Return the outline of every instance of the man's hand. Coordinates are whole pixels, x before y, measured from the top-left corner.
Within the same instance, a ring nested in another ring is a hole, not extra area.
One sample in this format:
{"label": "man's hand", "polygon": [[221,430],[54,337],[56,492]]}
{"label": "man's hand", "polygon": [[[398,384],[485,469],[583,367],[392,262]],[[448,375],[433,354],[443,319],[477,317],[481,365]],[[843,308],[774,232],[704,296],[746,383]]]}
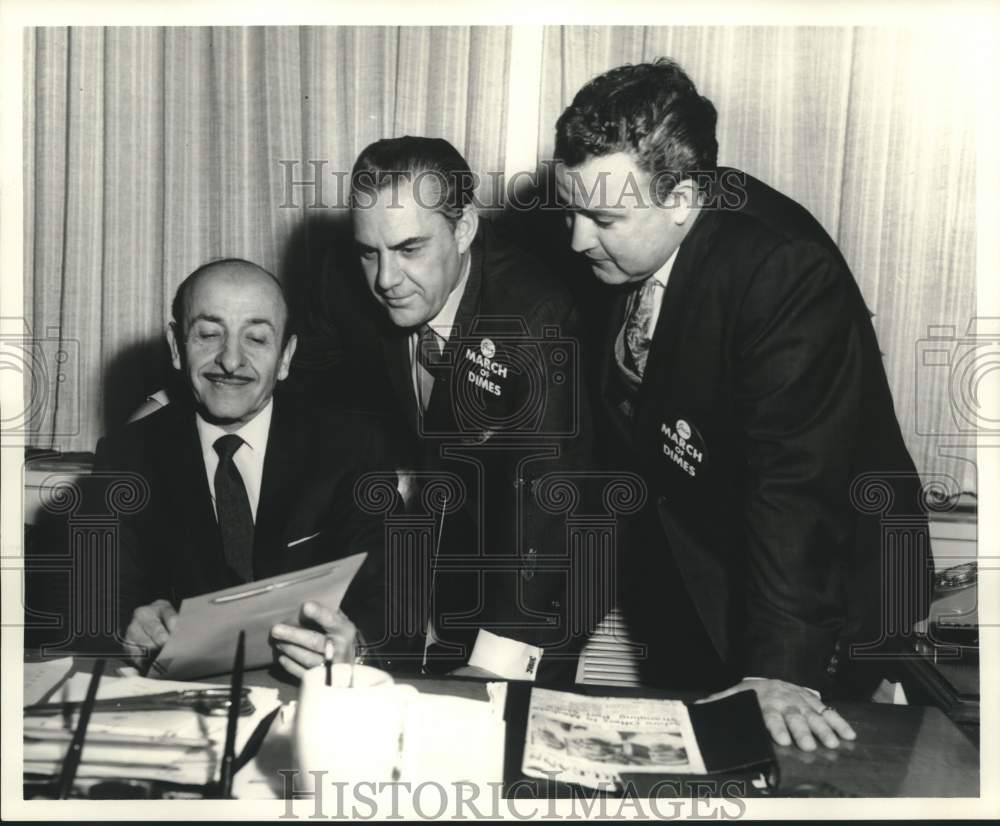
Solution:
{"label": "man's hand", "polygon": [[741,691],[753,690],[757,693],[765,723],[774,741],[780,745],[789,746],[794,738],[795,744],[804,751],[816,750],[816,737],[828,748],[837,748],[841,738],[853,741],[856,737],[855,731],[835,710],[825,705],[819,697],[801,686],[775,679],[746,679],[730,688],[698,702],[705,702],[726,697]]}
{"label": "man's hand", "polygon": [[[271,629],[271,641],[278,654],[278,663],[294,676],[301,678],[306,670],[322,663],[326,637],[330,637],[334,643],[334,663],[354,663],[357,628],[340,610],[332,611],[319,603],[308,601],[301,606],[298,625],[278,624]],[[317,627],[322,630],[312,630]]]}
{"label": "man's hand", "polygon": [[170,602],[162,599],[136,609],[125,635],[125,653],[140,668],[144,666],[147,660],[155,656],[166,643],[177,622],[177,613]]}

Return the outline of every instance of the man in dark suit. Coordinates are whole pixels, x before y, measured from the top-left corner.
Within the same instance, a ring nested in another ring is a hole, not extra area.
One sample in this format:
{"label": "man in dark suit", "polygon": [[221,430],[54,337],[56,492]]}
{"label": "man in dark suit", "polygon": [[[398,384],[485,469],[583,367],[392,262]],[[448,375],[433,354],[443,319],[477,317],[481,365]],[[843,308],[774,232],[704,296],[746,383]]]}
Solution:
{"label": "man in dark suit", "polygon": [[[614,69],[583,86],[556,125],[557,188],[566,207],[574,251],[586,256],[596,277],[607,285],[611,311],[599,367],[599,390],[611,457],[642,473],[649,487],[648,503],[629,525],[624,609],[636,636],[649,646],[648,679],[667,685],[757,691],[773,739],[809,749],[855,737],[849,725],[820,698],[870,693],[885,661],[899,650],[915,620],[925,615],[928,595],[928,544],[917,475],[902,439],[869,313],[842,255],[814,218],[793,201],[741,172],[716,168],[715,110],[674,62],[665,61]],[[909,548],[884,548],[878,515],[870,505],[872,485],[894,493],[897,510],[914,516]]]}
{"label": "man in dark suit", "polygon": [[295,673],[314,662],[298,653],[298,643],[333,636],[337,661],[353,660],[357,629],[366,641],[381,641],[384,611],[382,523],[355,506],[354,485],[365,472],[389,467],[383,441],[371,421],[341,410],[309,410],[274,395],[276,385],[285,378],[296,346],[281,285],[271,274],[245,260],[229,259],[207,264],[190,275],[178,288],[168,335],[174,367],[185,374],[192,400],[179,399],[100,442],[94,469],[103,473],[138,473],[150,488],[148,504],[120,524],[119,605],[127,652],[141,660],[163,647],[176,620],[176,606],[187,597],[303,568],[362,551],[368,554],[338,613],[308,602],[302,608],[301,627],[278,625],[272,632],[282,663]]}
{"label": "man in dark suit", "polygon": [[[358,255],[369,290],[384,311],[383,323],[368,346],[380,355],[386,398],[378,400],[395,423],[406,470],[415,471],[416,485],[410,508],[434,519],[435,531],[429,558],[419,560],[434,583],[418,599],[428,610],[430,645],[415,639],[415,656],[430,671],[498,675],[517,679],[573,680],[579,650],[599,601],[570,580],[580,569],[568,546],[566,517],[546,498],[549,487],[534,482],[549,473],[584,488],[566,474],[589,469],[589,411],[578,381],[579,316],[570,297],[537,260],[518,250],[477,214],[470,168],[454,147],[439,138],[406,137],[375,142],[361,153],[352,173],[352,215]],[[427,627],[426,616],[414,625]]]}

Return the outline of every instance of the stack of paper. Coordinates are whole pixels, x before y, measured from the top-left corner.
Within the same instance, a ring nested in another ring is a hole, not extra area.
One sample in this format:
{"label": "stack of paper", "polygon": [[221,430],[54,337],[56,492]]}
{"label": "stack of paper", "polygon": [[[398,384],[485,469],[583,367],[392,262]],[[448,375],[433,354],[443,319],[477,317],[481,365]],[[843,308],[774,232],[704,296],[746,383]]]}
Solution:
{"label": "stack of paper", "polygon": [[[201,785],[218,779],[227,725],[227,716],[208,716],[187,708],[172,708],[168,710],[142,711],[93,711],[77,775],[80,779],[110,777],[167,781],[184,784]],[[55,776],[59,772],[77,722],[77,713],[63,715],[26,715],[24,722],[24,772]],[[100,683],[98,699],[137,696],[175,690],[210,688],[207,684],[175,682],[134,677],[106,677]],[[236,745],[237,756],[262,719],[279,705],[277,688],[250,688],[249,697],[254,706],[254,713],[239,718]],[[51,702],[79,702],[84,699],[90,679],[89,674],[78,674],[69,679]]]}

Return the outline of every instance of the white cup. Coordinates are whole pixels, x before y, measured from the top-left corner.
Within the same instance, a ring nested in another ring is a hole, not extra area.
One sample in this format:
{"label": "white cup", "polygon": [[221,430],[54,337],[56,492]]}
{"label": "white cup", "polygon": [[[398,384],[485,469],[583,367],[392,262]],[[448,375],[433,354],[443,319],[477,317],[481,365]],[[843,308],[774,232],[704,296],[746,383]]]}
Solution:
{"label": "white cup", "polygon": [[295,722],[295,753],[297,767],[301,773],[324,772],[322,782],[343,782],[354,784],[364,781],[375,783],[399,780],[403,765],[404,730],[408,706],[417,693],[415,687],[394,684],[389,674],[370,667],[339,664],[331,668],[331,685],[327,687],[325,666],[321,665],[306,671],[301,682]]}

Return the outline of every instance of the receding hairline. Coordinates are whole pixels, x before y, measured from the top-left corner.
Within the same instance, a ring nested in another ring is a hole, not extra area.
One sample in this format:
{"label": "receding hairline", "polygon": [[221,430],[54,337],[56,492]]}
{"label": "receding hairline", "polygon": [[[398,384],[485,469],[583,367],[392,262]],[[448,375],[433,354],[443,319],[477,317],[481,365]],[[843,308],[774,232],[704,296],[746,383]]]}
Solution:
{"label": "receding hairline", "polygon": [[253,277],[263,277],[264,281],[272,285],[278,297],[278,303],[284,313],[284,322],[283,339],[287,340],[289,336],[290,310],[283,286],[273,274],[259,265],[244,259],[228,258],[208,262],[200,266],[185,278],[177,288],[172,306],[173,321],[185,332],[185,320],[189,314],[192,293],[195,287],[206,278],[213,276],[229,276],[233,281]]}

